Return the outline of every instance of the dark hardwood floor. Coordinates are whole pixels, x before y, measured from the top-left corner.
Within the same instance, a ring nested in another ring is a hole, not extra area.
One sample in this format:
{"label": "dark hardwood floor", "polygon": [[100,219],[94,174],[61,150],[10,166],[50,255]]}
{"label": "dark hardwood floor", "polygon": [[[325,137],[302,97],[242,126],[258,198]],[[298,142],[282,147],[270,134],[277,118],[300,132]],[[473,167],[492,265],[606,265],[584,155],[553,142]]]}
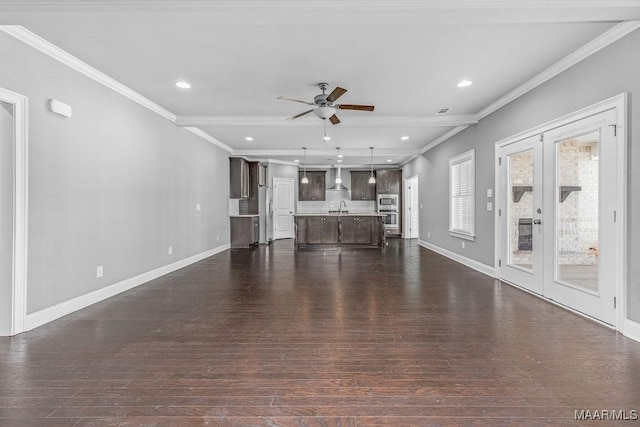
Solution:
{"label": "dark hardwood floor", "polygon": [[[337,252],[324,250],[294,252],[292,241],[279,241],[266,248],[227,251],[34,330],[11,338],[0,338],[0,426],[203,426],[274,426],[589,425],[599,422],[574,421],[575,411],[624,410],[627,417],[640,408],[640,347],[639,343],[422,248],[414,241],[393,240],[384,251],[369,249]],[[611,425],[635,425],[638,421],[614,421]]]}

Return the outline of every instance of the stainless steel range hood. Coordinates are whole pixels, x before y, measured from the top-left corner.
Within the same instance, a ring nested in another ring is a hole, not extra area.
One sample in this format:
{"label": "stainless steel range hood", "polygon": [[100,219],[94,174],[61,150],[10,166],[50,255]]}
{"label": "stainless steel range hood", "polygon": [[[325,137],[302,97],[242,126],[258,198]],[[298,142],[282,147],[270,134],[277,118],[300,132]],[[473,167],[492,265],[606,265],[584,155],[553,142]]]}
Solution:
{"label": "stainless steel range hood", "polygon": [[[329,169],[328,174],[327,173],[328,181],[326,182],[334,184],[332,186],[328,188],[328,190],[333,191],[346,191],[350,190],[341,183],[339,184],[335,184],[335,180],[338,175],[338,168],[333,168]],[[345,178],[340,177],[343,179]]]}

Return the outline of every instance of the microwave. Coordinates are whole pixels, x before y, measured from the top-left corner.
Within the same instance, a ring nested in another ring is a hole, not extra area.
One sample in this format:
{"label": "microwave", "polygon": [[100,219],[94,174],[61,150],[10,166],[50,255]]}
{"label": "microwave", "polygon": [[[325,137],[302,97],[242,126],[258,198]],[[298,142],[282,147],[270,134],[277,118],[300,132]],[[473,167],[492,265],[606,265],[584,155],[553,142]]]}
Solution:
{"label": "microwave", "polygon": [[377,196],[378,202],[378,208],[381,209],[398,208],[398,194],[381,194]]}

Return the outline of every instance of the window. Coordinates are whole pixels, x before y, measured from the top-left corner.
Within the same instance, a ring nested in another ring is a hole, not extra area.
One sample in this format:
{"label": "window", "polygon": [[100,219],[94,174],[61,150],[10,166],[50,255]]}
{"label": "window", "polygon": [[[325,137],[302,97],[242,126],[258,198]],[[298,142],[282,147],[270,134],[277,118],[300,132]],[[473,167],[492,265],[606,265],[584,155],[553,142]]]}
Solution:
{"label": "window", "polygon": [[471,150],[449,159],[450,197],[449,222],[449,230],[451,235],[457,237],[469,240],[475,240],[474,230],[475,220],[475,151]]}

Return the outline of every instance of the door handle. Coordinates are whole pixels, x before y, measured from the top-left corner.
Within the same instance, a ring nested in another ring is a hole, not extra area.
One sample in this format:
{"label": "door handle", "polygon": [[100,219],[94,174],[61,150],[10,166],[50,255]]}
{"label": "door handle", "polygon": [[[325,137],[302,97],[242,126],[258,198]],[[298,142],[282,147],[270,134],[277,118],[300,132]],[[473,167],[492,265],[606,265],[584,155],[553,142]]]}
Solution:
{"label": "door handle", "polygon": [[535,219],[533,222],[534,224],[539,225],[540,225],[542,221],[539,219]]}

